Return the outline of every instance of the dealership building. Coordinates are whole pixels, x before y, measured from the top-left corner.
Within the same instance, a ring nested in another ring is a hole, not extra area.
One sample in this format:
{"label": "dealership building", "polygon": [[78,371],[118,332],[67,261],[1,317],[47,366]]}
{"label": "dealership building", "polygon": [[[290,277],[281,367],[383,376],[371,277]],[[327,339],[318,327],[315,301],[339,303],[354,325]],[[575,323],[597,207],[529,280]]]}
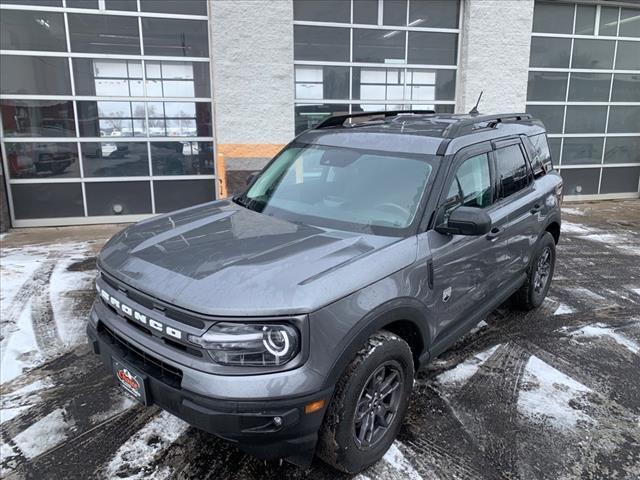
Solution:
{"label": "dealership building", "polygon": [[0,0],[0,142],[3,174],[0,200],[5,224],[17,227],[129,222],[233,194],[243,188],[248,174],[259,169],[296,135],[333,113],[406,109],[432,109],[440,113],[469,112],[483,91],[479,110],[484,113],[528,111],[546,124],[554,162],[564,178],[566,198],[591,200],[640,197],[640,5],[637,1],[425,0]]}

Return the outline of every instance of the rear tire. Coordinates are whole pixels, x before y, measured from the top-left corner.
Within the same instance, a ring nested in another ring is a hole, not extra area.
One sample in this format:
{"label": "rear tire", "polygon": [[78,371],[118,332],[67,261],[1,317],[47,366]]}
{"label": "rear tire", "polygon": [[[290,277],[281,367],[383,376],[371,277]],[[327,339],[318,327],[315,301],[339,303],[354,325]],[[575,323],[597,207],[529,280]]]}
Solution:
{"label": "rear tire", "polygon": [[383,330],[371,336],[347,368],[338,382],[320,431],[317,455],[327,463],[337,469],[347,473],[358,473],[379,460],[387,451],[396,437],[407,409],[413,384],[414,372],[413,358],[411,350],[406,342],[396,335]]}
{"label": "rear tire", "polygon": [[556,253],[556,245],[553,237],[550,232],[545,232],[537,242],[535,253],[532,258],[528,269],[525,283],[522,286],[511,298],[511,306],[520,310],[531,310],[539,307],[543,302],[548,292],[552,279],[555,267]]}

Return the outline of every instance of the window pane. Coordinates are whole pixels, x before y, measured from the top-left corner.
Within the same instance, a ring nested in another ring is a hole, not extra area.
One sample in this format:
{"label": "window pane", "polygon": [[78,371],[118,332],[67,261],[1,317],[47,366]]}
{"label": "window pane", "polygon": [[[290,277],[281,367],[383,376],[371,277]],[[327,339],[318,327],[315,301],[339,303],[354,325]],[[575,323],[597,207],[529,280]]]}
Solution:
{"label": "window pane", "polygon": [[143,18],[142,22],[144,49],[146,55],[160,55],[186,57],[209,57],[207,21],[199,20],[186,20],[151,18]]}
{"label": "window pane", "polygon": [[569,101],[608,101],[611,82],[611,74],[587,73],[578,73],[572,72],[570,80]]}
{"label": "window pane", "polygon": [[116,10],[133,11],[137,11],[137,0],[105,0],[105,8],[108,10]]}
{"label": "window pane", "polygon": [[553,164],[558,164],[560,160],[560,152],[561,148],[562,140],[561,138],[548,138],[549,147]]}
{"label": "window pane", "polygon": [[59,13],[11,10],[2,10],[0,17],[0,49],[58,51],[67,51],[63,14]]}
{"label": "window pane", "polygon": [[407,90],[404,98],[410,100],[454,100],[455,96],[455,70],[408,70],[407,75]]}
{"label": "window pane", "polygon": [[94,9],[98,9],[98,0],[66,0],[66,6],[70,8],[77,8]]}
{"label": "window pane", "polygon": [[215,192],[216,184],[214,179],[206,180],[172,180],[154,181],[154,191],[156,210],[157,213],[164,213],[198,204],[215,200]]}
{"label": "window pane", "polygon": [[295,66],[296,99],[349,99],[349,67],[315,66]]}
{"label": "window pane", "polygon": [[[388,68],[354,67],[353,72],[353,98],[367,100],[398,100],[400,101],[404,99],[404,69],[394,68]],[[431,96],[434,97],[434,91],[435,75],[432,74],[433,79],[431,87]]]}
{"label": "window pane", "polygon": [[58,183],[54,184],[17,184],[11,185],[11,190],[15,215],[17,220],[25,219],[71,217],[80,217],[84,215],[82,191],[80,183]]}
{"label": "window pane", "polygon": [[331,22],[350,23],[350,2],[342,0],[294,0],[293,4],[294,20],[325,22]]}
{"label": "window pane", "polygon": [[612,101],[627,102],[640,102],[640,74],[614,74],[613,88],[612,93]]}
{"label": "window pane", "polygon": [[80,177],[77,143],[9,143],[5,143],[10,176],[12,178],[39,178],[48,177],[61,178]]}
{"label": "window pane", "polygon": [[294,60],[301,60],[340,61],[349,61],[350,51],[350,34],[348,28],[317,27],[294,25]]}
{"label": "window pane", "polygon": [[146,142],[128,142],[110,143],[81,143],[84,173],[85,177],[107,177],[130,176],[149,176],[149,170],[147,146]]}
{"label": "window pane", "polygon": [[365,0],[353,0],[353,22],[363,24],[377,24],[378,16],[378,5],[377,1]]}
{"label": "window pane", "polygon": [[575,29],[575,33],[581,35],[593,35],[594,33],[596,10],[596,5],[582,5],[578,4],[577,7]]}
{"label": "window pane", "polygon": [[561,38],[533,37],[531,40],[530,66],[535,67],[548,67],[561,68],[568,67],[569,63],[571,44],[571,39]]}
{"label": "window pane", "polygon": [[578,195],[584,195],[597,194],[600,175],[600,168],[592,168],[590,169],[562,169],[561,174],[564,186],[563,190],[565,194],[573,196]]}
{"label": "window pane", "polygon": [[501,184],[501,198],[505,198],[525,188],[530,182],[530,173],[520,146],[518,145],[511,145],[506,147],[496,149],[495,153],[497,174]]}
{"label": "window pane", "polygon": [[572,33],[574,10],[574,5],[570,4],[553,4],[536,1],[534,9],[533,31],[543,33]]}
{"label": "window pane", "polygon": [[75,52],[95,53],[130,54],[140,54],[140,46],[138,24],[137,18],[120,16],[85,14],[68,14],[69,30],[71,50]]}
{"label": "window pane", "polygon": [[424,32],[409,32],[409,37],[408,44],[409,48],[408,53],[408,64],[414,64],[439,65],[455,65],[457,61],[457,34]]}
{"label": "window pane", "polygon": [[431,0],[427,2],[418,2],[414,1],[410,2],[409,11],[409,25],[417,27],[454,28],[458,28],[459,6],[459,0]]}
{"label": "window pane", "polygon": [[541,105],[527,105],[526,111],[539,119],[543,122],[548,133],[562,133],[564,110],[565,106],[559,106],[555,105],[551,106]]}
{"label": "window pane", "polygon": [[85,184],[88,213],[91,216],[103,215],[136,214],[152,213],[151,202],[150,183],[147,181],[128,181],[126,182],[89,182]]}
{"label": "window pane", "polygon": [[640,133],[640,106],[611,106],[609,113],[608,132],[615,133]]}
{"label": "window pane", "polygon": [[100,96],[143,96],[141,62],[136,60],[121,60],[99,59],[75,58],[73,62],[74,78],[77,95]]}
{"label": "window pane", "polygon": [[3,94],[26,94],[49,95],[71,95],[68,63],[67,58],[2,55],[0,59],[0,89]]}
{"label": "window pane", "polygon": [[164,0],[160,1],[156,0],[141,0],[140,3],[141,7],[141,11],[146,12],[173,13],[179,14],[202,15],[207,15],[206,0]]}
{"label": "window pane", "polygon": [[210,175],[214,174],[214,165],[213,144],[210,142],[151,142],[151,156],[153,164],[153,175],[194,175],[205,174]]}
{"label": "window pane", "polygon": [[384,0],[383,5],[383,25],[396,25],[403,26],[407,25],[407,0]]}
{"label": "window pane", "polygon": [[603,137],[598,138],[564,138],[562,165],[591,164],[600,164],[602,161]]}
{"label": "window pane", "polygon": [[640,163],[640,136],[635,136],[633,137],[608,137],[606,143],[604,161],[606,163]]}
{"label": "window pane", "polygon": [[349,105],[333,104],[318,104],[314,105],[295,105],[295,131],[296,135],[310,128],[312,128],[326,118],[334,114],[344,114],[349,113]]}
{"label": "window pane", "polygon": [[485,208],[491,205],[493,200],[493,196],[489,165],[488,155],[486,153],[468,159],[460,166],[449,188],[449,192],[446,202],[448,211],[460,205],[471,207]]}
{"label": "window pane", "polygon": [[636,70],[640,70],[640,42],[623,41],[619,41],[616,56],[616,69]]}
{"label": "window pane", "polygon": [[147,105],[149,120],[149,132],[150,136],[212,136],[211,117],[211,105],[207,102],[163,102],[151,102]]}
{"label": "window pane", "polygon": [[567,106],[565,133],[604,133],[606,116],[606,106]]}
{"label": "window pane", "polygon": [[73,105],[72,101],[52,100],[1,100],[0,104],[5,136],[19,136],[52,137],[75,136]]}
{"label": "window pane", "polygon": [[640,175],[640,167],[625,167],[621,168],[604,168],[602,175],[601,194],[614,193],[633,193],[638,192],[638,187]]}
{"label": "window pane", "polygon": [[630,9],[622,8],[621,12],[620,23],[620,28],[619,35],[623,37],[640,37],[640,10],[634,9]]}
{"label": "window pane", "polygon": [[575,39],[572,62],[572,68],[599,69],[610,69],[613,65],[613,61],[615,41],[601,40]]}
{"label": "window pane", "polygon": [[566,97],[567,79],[569,73],[559,72],[529,72],[527,99],[534,101],[565,101]]}
{"label": "window pane", "polygon": [[612,36],[616,36],[618,19],[618,8],[614,7],[605,7],[601,7],[600,20],[599,34],[602,35]]}
{"label": "window pane", "polygon": [[144,117],[144,105],[140,102],[92,101],[78,101],[77,105],[80,136],[87,137],[122,137],[145,136],[146,132]]}
{"label": "window pane", "polygon": [[550,170],[552,166],[552,161],[549,143],[546,134],[533,135],[535,136],[528,137],[531,143],[532,150],[531,161],[532,169],[535,176],[545,172],[545,170]]}
{"label": "window pane", "polygon": [[24,5],[45,6],[62,7],[62,0],[0,0],[0,4],[15,4]]}
{"label": "window pane", "polygon": [[353,29],[353,62],[360,62],[391,63],[404,63],[405,53],[405,38],[406,32],[391,30]]}

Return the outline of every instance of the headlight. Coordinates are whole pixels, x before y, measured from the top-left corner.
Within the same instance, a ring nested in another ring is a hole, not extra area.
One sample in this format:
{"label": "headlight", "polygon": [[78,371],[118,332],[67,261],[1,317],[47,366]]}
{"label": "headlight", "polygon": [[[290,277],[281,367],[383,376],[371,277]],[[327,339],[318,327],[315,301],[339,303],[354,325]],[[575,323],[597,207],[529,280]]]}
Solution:
{"label": "headlight", "polygon": [[205,334],[200,337],[192,335],[187,336],[189,341],[207,350],[214,361],[222,365],[235,366],[277,366],[285,364],[296,356],[300,349],[300,337],[297,329],[291,325],[281,324],[242,324],[221,322],[213,325]]}

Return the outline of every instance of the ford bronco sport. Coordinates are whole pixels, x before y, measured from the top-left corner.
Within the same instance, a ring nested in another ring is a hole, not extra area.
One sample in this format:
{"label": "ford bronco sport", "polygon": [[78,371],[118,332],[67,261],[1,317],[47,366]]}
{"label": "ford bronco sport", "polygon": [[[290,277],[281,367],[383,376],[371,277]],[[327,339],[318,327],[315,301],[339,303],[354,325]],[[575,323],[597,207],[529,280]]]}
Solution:
{"label": "ford bronco sport", "polygon": [[504,301],[520,309],[537,308],[546,296],[553,274],[560,229],[561,178],[552,166],[544,126],[529,115],[458,115],[419,111],[391,111],[331,117],[294,139],[257,175],[241,195],[163,215],[132,225],[112,238],[99,255],[98,295],[87,324],[92,347],[128,392],[144,404],[155,404],[194,425],[216,435],[261,458],[284,458],[296,464],[309,464],[314,454],[344,472],[358,472],[381,458],[396,437],[407,409],[415,372],[446,349]]}

